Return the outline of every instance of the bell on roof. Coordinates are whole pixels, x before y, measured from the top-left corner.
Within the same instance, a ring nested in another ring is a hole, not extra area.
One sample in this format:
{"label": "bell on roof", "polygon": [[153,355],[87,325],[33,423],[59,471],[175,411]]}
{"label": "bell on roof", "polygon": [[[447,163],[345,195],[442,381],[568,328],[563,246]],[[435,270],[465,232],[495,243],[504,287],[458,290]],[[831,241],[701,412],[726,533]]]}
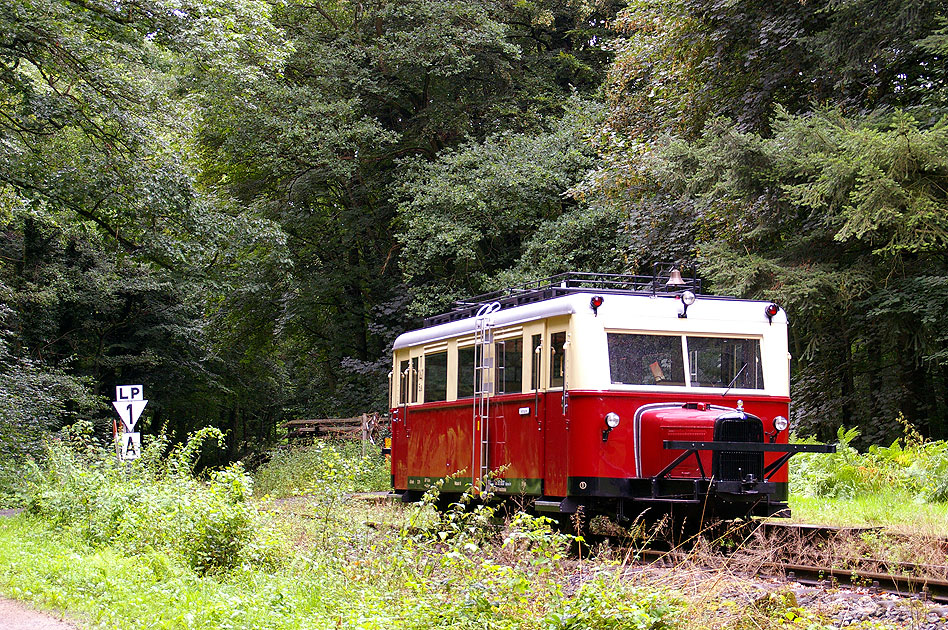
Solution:
{"label": "bell on roof", "polygon": [[686,285],[686,283],[683,279],[680,272],[677,268],[673,268],[670,273],[669,279],[666,283],[666,287],[667,286],[677,287]]}

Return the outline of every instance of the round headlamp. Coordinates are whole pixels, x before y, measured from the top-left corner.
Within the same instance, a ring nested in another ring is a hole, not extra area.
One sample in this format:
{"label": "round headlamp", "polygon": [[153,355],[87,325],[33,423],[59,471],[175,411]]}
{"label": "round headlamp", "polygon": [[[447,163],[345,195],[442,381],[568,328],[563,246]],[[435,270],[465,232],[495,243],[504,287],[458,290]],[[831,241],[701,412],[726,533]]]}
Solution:
{"label": "round headlamp", "polygon": [[686,306],[690,306],[695,302],[696,298],[695,294],[691,291],[684,291],[681,296],[682,301]]}
{"label": "round headlamp", "polygon": [[607,426],[611,429],[615,428],[619,425],[620,421],[619,415],[613,412],[608,412],[605,417],[605,422]]}
{"label": "round headlamp", "polygon": [[778,433],[786,430],[789,426],[789,422],[787,418],[781,415],[777,415],[773,420],[773,424],[774,428]]}

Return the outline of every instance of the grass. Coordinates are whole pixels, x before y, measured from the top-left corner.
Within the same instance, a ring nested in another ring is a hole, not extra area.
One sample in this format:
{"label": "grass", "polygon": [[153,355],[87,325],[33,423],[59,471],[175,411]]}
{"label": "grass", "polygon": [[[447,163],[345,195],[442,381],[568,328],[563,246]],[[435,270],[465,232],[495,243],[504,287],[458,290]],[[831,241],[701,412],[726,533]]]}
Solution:
{"label": "grass", "polygon": [[[768,592],[721,574],[689,568],[668,572],[634,571],[620,560],[564,560],[555,553],[562,541],[535,524],[509,526],[504,539],[478,545],[470,538],[440,541],[359,527],[366,515],[397,528],[413,523],[416,511],[402,506],[349,503],[339,510],[329,537],[319,520],[291,515],[306,512],[306,501],[292,501],[292,514],[278,518],[294,545],[278,571],[249,565],[203,575],[157,551],[93,545],[53,527],[45,520],[22,516],[0,522],[0,583],[6,595],[35,602],[52,609],[66,610],[86,625],[113,628],[260,628],[410,628],[578,630],[705,630],[716,628],[739,630],[825,630],[830,625],[815,614],[799,607],[789,591]],[[746,601],[733,601],[736,592]]]}
{"label": "grass", "polygon": [[790,505],[794,520],[828,525],[881,526],[899,530],[904,533],[943,536],[948,530],[948,443],[923,439],[913,426],[900,417],[899,421],[905,426],[904,436],[889,446],[873,446],[863,453],[858,451],[849,444],[859,436],[856,430],[839,429],[836,454],[800,454],[791,459],[790,480]]}
{"label": "grass", "polygon": [[569,536],[552,530],[544,518],[519,514],[499,524],[490,509],[433,511],[434,495],[419,506],[349,500],[351,491],[373,488],[389,475],[381,457],[362,458],[336,444],[324,443],[279,454],[257,472],[255,498],[250,495],[251,480],[237,467],[196,479],[188,470],[206,433],[165,456],[147,452],[133,473],[114,465],[112,453],[74,435],[51,445],[46,467],[34,470],[25,483],[27,513],[0,521],[0,592],[72,614],[88,625],[120,629],[159,628],[246,628],[263,629],[352,628],[581,630],[591,628],[611,630],[824,629],[830,624],[817,614],[800,608],[785,591],[754,591],[730,575],[705,571],[645,572],[629,565],[629,555],[605,548],[591,557],[568,558]]}
{"label": "grass", "polygon": [[[618,587],[606,579],[591,578],[567,596],[560,586],[559,575],[538,570],[534,565],[499,564],[477,544],[463,550],[440,545],[442,553],[433,553],[429,543],[338,523],[329,537],[316,519],[285,519],[288,534],[295,534],[296,547],[277,570],[252,565],[201,575],[162,552],[116,546],[95,546],[55,529],[46,521],[22,516],[0,522],[0,582],[5,595],[41,603],[44,607],[65,610],[92,624],[113,628],[549,628],[672,628],[672,620],[662,621],[675,607],[674,601],[654,592]],[[389,506],[389,516],[398,519],[406,514]],[[356,507],[351,516],[362,518],[367,511]],[[641,627],[632,619],[650,621]]]}
{"label": "grass", "polygon": [[851,498],[832,498],[791,495],[790,504],[793,521],[798,522],[839,526],[881,526],[903,533],[933,536],[945,536],[948,532],[948,503],[919,503],[911,494],[895,491],[890,491],[872,495],[861,495]]}
{"label": "grass", "polygon": [[[115,464],[112,451],[85,440],[81,430],[51,445],[46,467],[33,469],[25,485],[27,512],[0,522],[0,592],[66,611],[94,625],[111,628],[411,628],[566,630],[593,627],[620,630],[673,630],[681,604],[672,593],[632,586],[606,565],[595,572],[561,560],[570,539],[549,529],[544,519],[522,516],[509,523],[501,536],[492,526],[492,509],[458,510],[439,516],[429,506],[377,505],[348,501],[345,496],[371,475],[367,461],[351,462],[334,445],[322,444],[302,456],[316,463],[305,482],[306,498],[254,500],[249,495],[250,481],[239,468],[225,469],[200,480],[187,473],[208,431],[164,457],[148,452],[134,466],[134,474]],[[297,484],[299,476],[279,473],[301,466],[280,461],[265,474]],[[367,528],[366,519],[380,525]]]}
{"label": "grass", "polygon": [[276,449],[270,453],[268,461],[254,472],[255,493],[259,496],[287,497],[305,494],[313,490],[314,483],[329,481],[345,485],[348,489],[363,491],[381,491],[391,489],[391,478],[387,462],[377,446],[371,446],[363,457],[361,444],[353,441],[331,441],[325,440],[306,446],[290,446]]}

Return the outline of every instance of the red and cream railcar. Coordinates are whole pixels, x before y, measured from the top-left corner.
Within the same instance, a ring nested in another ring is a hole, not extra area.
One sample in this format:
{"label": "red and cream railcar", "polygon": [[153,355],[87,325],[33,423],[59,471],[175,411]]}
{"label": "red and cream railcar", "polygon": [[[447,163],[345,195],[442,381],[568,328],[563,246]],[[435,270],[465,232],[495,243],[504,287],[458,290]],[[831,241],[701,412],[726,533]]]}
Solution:
{"label": "red and cream railcar", "polygon": [[531,497],[536,510],[568,514],[582,508],[587,515],[601,513],[624,520],[649,507],[689,509],[719,516],[770,515],[787,510],[787,460],[793,453],[818,447],[787,444],[790,360],[785,312],[773,303],[695,295],[696,285],[672,272],[670,285],[665,278],[569,274],[493,296],[426,321],[426,327],[400,335],[395,342],[391,384],[393,489],[406,501],[417,500],[434,482],[452,475],[441,490],[449,496],[482,484],[490,470],[502,471],[491,482],[495,496]]}

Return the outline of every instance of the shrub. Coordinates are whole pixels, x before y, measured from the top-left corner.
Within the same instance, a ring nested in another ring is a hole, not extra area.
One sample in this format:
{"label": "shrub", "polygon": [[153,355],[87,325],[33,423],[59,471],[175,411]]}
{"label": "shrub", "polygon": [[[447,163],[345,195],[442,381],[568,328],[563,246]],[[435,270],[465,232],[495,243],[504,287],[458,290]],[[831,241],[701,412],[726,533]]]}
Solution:
{"label": "shrub", "polygon": [[680,617],[684,605],[679,601],[653,593],[639,592],[617,581],[597,580],[584,584],[572,598],[565,601],[561,609],[548,614],[544,620],[543,627],[549,630],[585,630],[593,628],[604,630],[668,630],[677,627],[676,619]]}
{"label": "shrub", "polygon": [[187,442],[163,456],[168,444],[160,435],[143,445],[143,457],[126,465],[117,461],[113,450],[95,442],[88,433],[88,425],[77,424],[47,445],[48,455],[42,465],[34,464],[26,486],[28,511],[75,532],[91,543],[141,551],[160,549],[177,555],[200,573],[234,567],[254,552],[272,550],[273,540],[262,540],[255,525],[260,518],[248,502],[251,492],[251,480],[239,464],[211,473],[206,480],[195,479],[192,470],[203,442],[210,438],[221,440],[223,435],[217,429],[204,429],[191,435]]}
{"label": "shrub", "polygon": [[[51,429],[60,427],[65,422],[73,421],[78,413],[94,413],[101,403],[94,397],[88,380],[69,375],[66,371],[50,367],[32,359],[22,349],[17,354],[11,351],[13,335],[6,327],[6,320],[12,313],[0,298],[0,505],[7,506],[19,505],[24,500],[20,491],[24,461],[43,457],[43,438]],[[7,288],[0,281],[0,295]]]}
{"label": "shrub", "polygon": [[384,457],[374,448],[363,458],[361,444],[357,442],[318,440],[313,445],[278,448],[272,451],[268,462],[254,472],[255,487],[258,495],[271,495],[275,497],[284,497],[311,492],[321,479],[331,477],[344,483],[348,493],[357,490],[386,490],[391,487],[390,470]]}
{"label": "shrub", "polygon": [[859,435],[858,430],[839,428],[837,452],[830,454],[800,454],[791,459],[791,491],[798,495],[834,498],[853,498],[860,495],[878,494],[895,491],[912,495],[920,501],[948,501],[948,445],[943,441],[927,441],[901,416],[897,419],[905,428],[904,436],[888,446],[873,445],[864,453],[860,453],[849,444]]}

